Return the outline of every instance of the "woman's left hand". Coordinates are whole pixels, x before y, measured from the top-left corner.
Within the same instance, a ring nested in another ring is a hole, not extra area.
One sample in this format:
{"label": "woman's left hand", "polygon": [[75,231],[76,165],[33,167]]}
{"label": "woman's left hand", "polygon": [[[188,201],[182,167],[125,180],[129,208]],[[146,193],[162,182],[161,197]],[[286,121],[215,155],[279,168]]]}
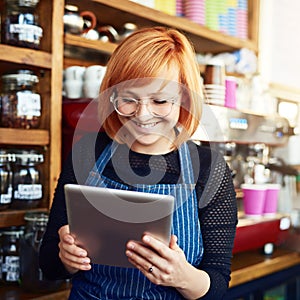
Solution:
{"label": "woman's left hand", "polygon": [[142,239],[142,243],[135,241],[129,241],[127,244],[126,254],[130,262],[137,268],[152,282],[157,285],[170,286],[177,288],[181,287],[186,278],[186,272],[188,272],[190,265],[187,261],[184,253],[181,248],[177,244],[177,236],[172,235],[170,240],[169,247],[162,242],[149,234],[145,234]]}

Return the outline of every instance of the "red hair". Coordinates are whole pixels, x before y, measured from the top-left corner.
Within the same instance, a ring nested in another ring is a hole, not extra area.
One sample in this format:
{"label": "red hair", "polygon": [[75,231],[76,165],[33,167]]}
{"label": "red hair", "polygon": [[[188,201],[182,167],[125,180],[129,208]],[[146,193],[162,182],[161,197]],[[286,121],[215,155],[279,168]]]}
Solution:
{"label": "red hair", "polygon": [[195,53],[191,44],[185,36],[177,30],[160,27],[153,27],[140,29],[132,34],[120,43],[112,55],[107,65],[106,73],[101,84],[98,110],[100,119],[104,129],[111,138],[115,139],[119,142],[122,142],[116,134],[122,126],[117,114],[113,109],[112,105],[109,100],[114,86],[125,81],[142,78],[155,77],[164,68],[170,69],[174,65],[179,71],[178,81],[182,86],[182,104],[179,117],[178,124],[183,130],[180,131],[175,142],[178,145],[187,140],[195,132],[198,127],[202,111],[202,93],[200,73],[195,57]]}

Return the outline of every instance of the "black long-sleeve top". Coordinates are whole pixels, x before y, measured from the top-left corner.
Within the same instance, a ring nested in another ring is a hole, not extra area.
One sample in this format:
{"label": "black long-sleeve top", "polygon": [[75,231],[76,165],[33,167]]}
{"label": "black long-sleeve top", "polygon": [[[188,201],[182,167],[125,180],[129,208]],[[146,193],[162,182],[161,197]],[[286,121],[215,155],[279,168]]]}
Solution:
{"label": "black long-sleeve top", "polygon": [[[210,275],[211,285],[209,291],[202,299],[221,300],[227,290],[230,279],[230,272],[233,243],[235,235],[237,220],[237,208],[234,188],[231,176],[231,172],[224,160],[222,155],[207,147],[197,146],[192,142],[188,142],[193,163],[194,176],[196,183],[196,191],[199,203],[199,216],[203,241],[204,253],[199,269],[206,271]],[[58,181],[50,213],[48,224],[39,253],[40,266],[45,276],[50,279],[59,279],[72,277],[64,267],[58,255],[59,251],[58,245],[59,241],[58,231],[60,227],[68,224],[63,186],[68,183],[84,184],[87,177],[95,162],[106,146],[111,141],[105,132],[95,134],[88,134],[76,143],[65,163]],[[161,156],[143,154],[129,151],[130,166],[135,173],[146,178],[150,171],[161,171]],[[180,178],[180,165],[178,149],[163,156],[167,164],[163,166],[164,175],[159,183],[177,183]],[[129,161],[118,157],[118,172],[114,170],[115,165],[110,160],[105,168],[103,174],[110,179],[121,182],[119,174],[128,173],[128,162],[122,165],[122,161]],[[151,169],[148,163],[151,156]],[[128,175],[125,182],[130,182]]]}

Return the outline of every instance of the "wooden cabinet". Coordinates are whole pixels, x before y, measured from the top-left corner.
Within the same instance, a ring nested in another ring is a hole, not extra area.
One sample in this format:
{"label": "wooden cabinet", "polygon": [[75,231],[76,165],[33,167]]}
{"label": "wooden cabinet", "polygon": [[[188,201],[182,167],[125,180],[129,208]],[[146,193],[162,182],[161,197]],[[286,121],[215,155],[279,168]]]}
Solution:
{"label": "wooden cabinet", "polygon": [[[42,113],[41,114],[41,126],[37,129],[17,129],[0,127],[0,147],[24,149],[37,148],[42,150],[45,162],[42,165],[43,189],[43,199],[41,204],[41,208],[48,209],[60,170],[61,164],[61,101],[63,58],[63,22],[64,4],[58,0],[49,1],[45,0],[40,0],[36,8],[37,14],[39,17],[39,24],[43,29],[43,35],[40,45],[40,49],[36,50],[3,44],[0,44],[0,76],[4,73],[21,69],[28,69],[33,71],[39,78],[38,91],[41,96]],[[0,212],[0,228],[5,227],[23,224],[24,210],[10,210]],[[5,6],[5,0],[0,0],[1,11],[3,11]]]}

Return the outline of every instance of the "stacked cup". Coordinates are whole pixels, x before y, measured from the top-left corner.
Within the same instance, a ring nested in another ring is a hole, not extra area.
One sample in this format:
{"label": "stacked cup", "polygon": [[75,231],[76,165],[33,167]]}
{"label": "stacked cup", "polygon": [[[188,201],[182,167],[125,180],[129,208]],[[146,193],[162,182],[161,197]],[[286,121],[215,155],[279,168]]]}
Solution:
{"label": "stacked cup", "polygon": [[64,70],[64,81],[63,85],[64,89],[64,94],[67,98],[72,99],[78,99],[83,97],[86,98],[94,98],[98,97],[101,83],[106,71],[106,67],[99,65],[92,65],[88,67],[78,66],[70,66]]}
{"label": "stacked cup", "polygon": [[219,105],[224,106],[225,102],[225,68],[223,64],[219,62],[215,62],[213,63],[208,64],[205,66],[204,79],[204,88],[205,102],[209,104]]}
{"label": "stacked cup", "polygon": [[64,70],[64,84],[63,84],[65,96],[70,99],[77,99],[82,97],[83,79],[84,74],[86,68],[81,66],[70,66]]}
{"label": "stacked cup", "polygon": [[87,66],[84,76],[83,89],[83,93],[84,97],[89,98],[94,98],[98,97],[101,83],[104,76],[105,75],[106,67],[99,65],[92,65],[88,67]]}
{"label": "stacked cup", "polygon": [[272,216],[277,213],[278,199],[279,192],[280,188],[280,184],[242,184],[241,186],[243,193],[243,200],[244,212],[247,217],[251,217]]}
{"label": "stacked cup", "polygon": [[235,109],[236,107],[236,95],[237,83],[236,78],[231,76],[227,76],[225,80],[225,105],[226,107]]}
{"label": "stacked cup", "polygon": [[198,24],[203,25],[205,24],[205,0],[186,0],[182,3],[184,3],[183,10],[184,16],[188,19]]}
{"label": "stacked cup", "polygon": [[270,215],[270,216],[274,215],[277,211],[278,203],[278,199],[280,188],[280,184],[266,184],[266,191],[264,207],[263,214],[266,216]]}

